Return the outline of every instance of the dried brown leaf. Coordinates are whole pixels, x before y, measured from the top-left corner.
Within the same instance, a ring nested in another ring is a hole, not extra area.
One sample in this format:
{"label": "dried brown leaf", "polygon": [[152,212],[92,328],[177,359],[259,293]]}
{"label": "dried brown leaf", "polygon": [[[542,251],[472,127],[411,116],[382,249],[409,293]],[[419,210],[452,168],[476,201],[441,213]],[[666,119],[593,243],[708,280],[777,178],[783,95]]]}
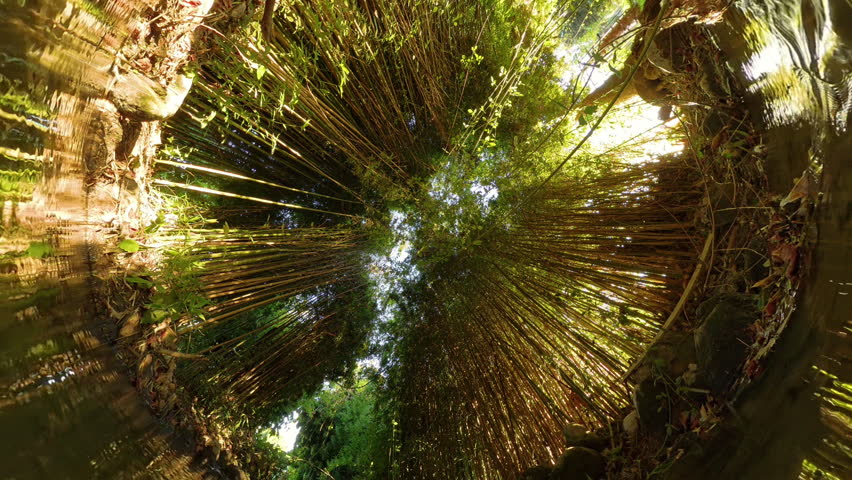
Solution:
{"label": "dried brown leaf", "polygon": [[762,288],[772,284],[775,279],[776,278],[774,274],[770,274],[770,275],[752,285],[750,288]]}
{"label": "dried brown leaf", "polygon": [[798,180],[792,189],[785,198],[781,200],[780,205],[782,207],[801,199],[810,196],[812,189],[812,182],[809,175],[806,171]]}

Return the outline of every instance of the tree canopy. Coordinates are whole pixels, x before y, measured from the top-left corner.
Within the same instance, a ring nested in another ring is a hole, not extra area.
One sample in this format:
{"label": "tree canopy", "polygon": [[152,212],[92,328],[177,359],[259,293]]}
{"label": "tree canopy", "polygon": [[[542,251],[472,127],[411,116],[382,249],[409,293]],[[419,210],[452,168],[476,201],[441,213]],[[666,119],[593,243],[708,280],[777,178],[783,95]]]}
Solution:
{"label": "tree canopy", "polygon": [[[504,478],[554,456],[565,423],[604,424],[628,402],[620,377],[656,331],[681,287],[681,274],[695,254],[688,213],[700,201],[688,168],[674,155],[626,162],[626,152],[642,139],[596,152],[585,145],[595,109],[585,109],[578,125],[573,107],[587,91],[587,71],[571,67],[583,54],[580,48],[614,18],[618,8],[601,2],[431,2],[423,0],[310,1],[279,5],[265,38],[257,20],[229,20],[207,34],[209,47],[196,70],[196,86],[181,114],[169,123],[158,183],[203,211],[201,223],[161,226],[156,236],[173,248],[159,275],[199,297],[198,303],[177,306],[165,294],[155,297],[150,315],[172,319],[188,356],[179,373],[210,406],[255,428],[274,424],[297,407],[301,431],[290,472],[300,478]],[[381,371],[355,374],[356,358],[381,358]]]}

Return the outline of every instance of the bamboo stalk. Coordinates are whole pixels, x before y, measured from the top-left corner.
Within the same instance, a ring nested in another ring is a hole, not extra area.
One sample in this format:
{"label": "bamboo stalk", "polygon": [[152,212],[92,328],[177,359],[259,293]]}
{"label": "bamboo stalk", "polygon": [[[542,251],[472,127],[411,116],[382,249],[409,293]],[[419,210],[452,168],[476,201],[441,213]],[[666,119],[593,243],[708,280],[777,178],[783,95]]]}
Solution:
{"label": "bamboo stalk", "polygon": [[647,349],[632,364],[621,377],[619,381],[625,381],[643,361],[651,347],[662,338],[662,337],[680,315],[685,305],[705,268],[708,268],[707,262],[707,258],[711,251],[714,241],[714,233],[710,232],[706,239],[705,244],[699,257],[692,275],[678,302],[657,334]]}
{"label": "bamboo stalk", "polygon": [[280,206],[293,209],[309,211],[353,218],[359,218],[358,216],[307,207],[255,197],[242,195],[183,183],[173,182],[161,179],[153,179],[154,184],[185,189],[204,193],[241,199],[261,203]]}

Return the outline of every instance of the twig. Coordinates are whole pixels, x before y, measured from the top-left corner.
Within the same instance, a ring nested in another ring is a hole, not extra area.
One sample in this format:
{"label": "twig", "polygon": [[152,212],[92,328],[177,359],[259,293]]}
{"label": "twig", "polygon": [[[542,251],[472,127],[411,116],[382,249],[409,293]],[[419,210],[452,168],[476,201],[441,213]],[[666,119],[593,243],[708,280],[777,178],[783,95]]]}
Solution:
{"label": "twig", "polygon": [[271,43],[272,38],[273,18],[277,1],[275,0],[265,0],[261,24],[261,29],[263,37],[267,44]]}
{"label": "twig", "polygon": [[167,355],[172,357],[184,359],[204,360],[208,358],[202,355],[185,353],[166,349],[158,349],[157,352],[161,354]]}
{"label": "twig", "polygon": [[[706,261],[714,243],[714,233],[711,231],[706,240],[701,254],[699,258],[694,271],[681,297],[670,314],[667,320],[655,337],[651,344],[652,345],[659,341],[662,336],[671,326],[681,313],[704,268],[708,266]],[[644,353],[639,357],[621,377],[619,381],[624,381],[632,374],[645,358],[648,352],[647,348]]]}

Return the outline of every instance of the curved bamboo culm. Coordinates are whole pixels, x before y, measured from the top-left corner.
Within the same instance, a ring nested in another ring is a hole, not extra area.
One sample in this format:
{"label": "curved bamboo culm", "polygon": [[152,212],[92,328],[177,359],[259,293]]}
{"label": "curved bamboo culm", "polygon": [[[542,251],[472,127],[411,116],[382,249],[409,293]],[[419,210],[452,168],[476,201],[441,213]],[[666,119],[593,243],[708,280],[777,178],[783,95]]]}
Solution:
{"label": "curved bamboo culm", "polygon": [[[353,311],[365,289],[361,253],[364,235],[350,229],[334,228],[279,229],[258,228],[231,231],[224,235],[220,230],[193,232],[190,247],[181,255],[197,269],[202,294],[213,303],[205,309],[204,318],[185,317],[177,323],[177,333],[186,340],[190,354],[203,355],[207,362],[187,361],[182,374],[189,378],[202,378],[210,394],[259,410],[282,401],[282,397],[296,397],[309,385],[302,385],[301,380],[313,376],[313,370],[325,373],[339,367],[335,363],[353,343],[362,342],[369,329],[369,318],[357,318]],[[267,313],[260,316],[248,314],[264,307]]]}
{"label": "curved bamboo culm", "polygon": [[[568,422],[597,427],[616,417],[628,403],[628,392],[620,377],[647,346],[678,299],[683,273],[696,256],[694,232],[684,226],[699,204],[701,192],[682,188],[692,183],[686,168],[676,162],[625,168],[624,172],[585,182],[563,180],[550,184],[523,208],[510,228],[487,237],[470,255],[469,260],[458,258],[445,267],[453,272],[446,281],[432,284],[429,304],[438,306],[420,314],[416,345],[408,345],[399,381],[403,392],[400,410],[401,430],[412,436],[401,457],[409,459],[406,478],[467,478],[462,473],[473,478],[512,478],[520,471],[535,464],[554,461],[562,443],[561,430]],[[446,452],[461,452],[466,460],[461,471],[458,459]],[[434,331],[435,342],[421,340],[431,335],[419,330]]]}
{"label": "curved bamboo culm", "polygon": [[[462,108],[474,84],[467,74],[459,74],[460,59],[471,58],[494,12],[457,3],[381,0],[368,2],[287,2],[265,30],[265,42],[250,34],[218,36],[183,112],[167,128],[174,154],[161,161],[161,185],[228,197],[228,201],[261,203],[303,217],[274,226],[193,230],[170,238],[174,245],[186,245],[181,255],[192,265],[206,304],[202,316],[184,316],[176,326],[184,345],[181,373],[207,399],[266,419],[326,378],[342,372],[363,345],[377,314],[369,293],[370,226],[384,221],[391,204],[420,205],[439,166],[432,156],[453,165],[477,156],[492,135],[499,120],[553,37],[574,13],[567,4],[543,25],[530,21],[516,26],[517,45],[502,75],[482,95],[483,108]],[[513,478],[525,467],[555,458],[561,446],[561,428],[568,422],[599,425],[616,416],[627,400],[627,388],[617,380],[661,326],[661,313],[675,305],[681,272],[695,255],[693,233],[686,225],[698,202],[686,167],[673,161],[639,166],[609,164],[607,177],[574,179],[561,170],[571,158],[565,158],[538,188],[518,188],[526,197],[469,246],[431,268],[400,322],[401,338],[388,357],[389,384],[384,399],[397,422],[399,478]],[[242,202],[218,210],[249,211]],[[192,182],[213,179],[214,186]]]}
{"label": "curved bamboo culm", "polygon": [[[446,115],[454,100],[446,90],[446,79],[453,78],[459,57],[468,53],[483,25],[474,21],[451,27],[462,8],[451,5],[435,10],[426,2],[413,1],[408,3],[375,1],[368,12],[352,5],[305,2],[283,6],[263,44],[249,34],[217,38],[213,61],[206,62],[181,114],[168,124],[166,135],[172,138],[170,158],[159,161],[159,168],[182,179],[157,179],[162,186],[323,215],[329,224],[361,219],[369,187],[396,188],[410,196],[412,173],[430,170],[421,146],[423,125],[433,125],[442,144],[449,142]],[[181,255],[194,262],[201,293],[211,304],[204,308],[204,318],[185,317],[177,326],[188,355],[205,355],[207,362],[184,361],[183,374],[221,404],[240,405],[253,413],[317,386],[305,380],[327,377],[363,342],[368,324],[363,261],[365,234],[349,228],[291,228],[277,229],[241,229],[196,231],[173,238],[172,243],[189,245]],[[183,180],[189,173],[218,181],[255,183],[281,193],[249,194]],[[353,25],[349,28],[332,35],[328,25]],[[517,72],[511,72],[505,81],[519,82]],[[398,39],[399,44],[388,49],[387,39]],[[262,312],[262,321],[252,312]]]}

